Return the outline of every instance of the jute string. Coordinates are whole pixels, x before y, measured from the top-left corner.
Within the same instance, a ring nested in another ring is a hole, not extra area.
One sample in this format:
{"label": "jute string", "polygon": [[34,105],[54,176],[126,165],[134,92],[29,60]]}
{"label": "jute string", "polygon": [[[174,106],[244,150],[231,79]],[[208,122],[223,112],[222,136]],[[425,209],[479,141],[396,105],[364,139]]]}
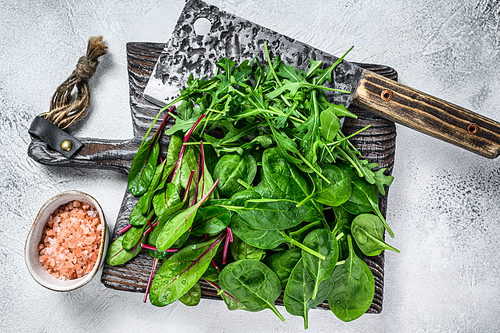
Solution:
{"label": "jute string", "polygon": [[[49,112],[40,115],[44,117],[62,129],[66,129],[74,122],[81,119],[86,116],[86,111],[90,102],[90,93],[88,81],[95,73],[98,63],[98,58],[107,53],[107,47],[102,40],[102,36],[89,38],[86,56],[81,57],[78,61],[76,68],[72,73],[56,90],[52,98]],[[77,91],[76,96],[72,96],[72,92],[76,87]]]}

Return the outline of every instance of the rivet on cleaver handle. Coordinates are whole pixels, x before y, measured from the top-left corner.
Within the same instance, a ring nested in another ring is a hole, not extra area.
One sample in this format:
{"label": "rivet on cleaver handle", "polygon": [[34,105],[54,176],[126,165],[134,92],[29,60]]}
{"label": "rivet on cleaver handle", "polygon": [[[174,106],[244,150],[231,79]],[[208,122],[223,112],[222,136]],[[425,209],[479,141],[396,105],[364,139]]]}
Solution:
{"label": "rivet on cleaver handle", "polygon": [[355,104],[366,108],[384,117],[411,128],[456,145],[488,158],[496,158],[500,153],[500,123],[443,100],[429,95],[366,70],[361,71],[357,87],[352,91],[351,102]]}

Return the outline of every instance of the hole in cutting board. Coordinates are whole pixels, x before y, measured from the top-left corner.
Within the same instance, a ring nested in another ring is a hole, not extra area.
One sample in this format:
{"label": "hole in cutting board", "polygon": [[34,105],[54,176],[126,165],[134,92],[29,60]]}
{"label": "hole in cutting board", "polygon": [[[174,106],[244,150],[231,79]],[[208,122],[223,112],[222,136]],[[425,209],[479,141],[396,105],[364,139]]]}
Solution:
{"label": "hole in cutting board", "polygon": [[194,29],[196,34],[199,35],[205,35],[209,33],[211,29],[211,22],[206,18],[198,18],[194,23]]}

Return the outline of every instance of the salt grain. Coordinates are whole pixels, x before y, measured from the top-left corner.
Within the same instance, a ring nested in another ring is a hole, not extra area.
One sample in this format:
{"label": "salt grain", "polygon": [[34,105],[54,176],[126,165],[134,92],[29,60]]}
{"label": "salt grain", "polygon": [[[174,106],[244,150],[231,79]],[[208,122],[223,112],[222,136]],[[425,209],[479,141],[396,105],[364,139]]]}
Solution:
{"label": "salt grain", "polygon": [[60,206],[49,218],[47,224],[44,228],[40,243],[38,248],[39,252],[39,260],[42,266],[48,273],[61,280],[69,280],[81,277],[90,272],[95,265],[97,259],[102,237],[102,225],[97,213],[89,204],[80,202],[76,200],[65,205]]}

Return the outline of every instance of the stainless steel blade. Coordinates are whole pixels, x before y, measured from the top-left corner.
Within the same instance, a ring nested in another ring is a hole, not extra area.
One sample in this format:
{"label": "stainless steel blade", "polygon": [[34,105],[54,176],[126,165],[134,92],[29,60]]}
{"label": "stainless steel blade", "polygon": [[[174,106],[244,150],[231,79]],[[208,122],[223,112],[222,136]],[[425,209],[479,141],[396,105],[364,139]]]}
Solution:
{"label": "stainless steel blade", "polygon": [[[158,60],[153,73],[145,90],[145,98],[153,103],[163,106],[179,96],[179,89],[185,85],[190,74],[199,78],[212,75],[215,70],[216,64],[221,57],[227,57],[239,63],[247,59],[257,58],[261,64],[267,63],[264,47],[266,41],[272,60],[277,52],[286,64],[304,70],[309,68],[309,58],[318,61],[323,61],[325,68],[331,66],[338,58],[313,47],[237,16],[228,13],[214,6],[209,5],[199,0],[189,0],[181,13],[175,28],[164,50]],[[333,74],[334,78],[330,87],[353,92],[358,83],[359,76],[363,69],[344,60],[336,68]],[[349,94],[337,93],[331,93],[326,97],[338,104],[343,104],[348,108],[351,98]]]}

